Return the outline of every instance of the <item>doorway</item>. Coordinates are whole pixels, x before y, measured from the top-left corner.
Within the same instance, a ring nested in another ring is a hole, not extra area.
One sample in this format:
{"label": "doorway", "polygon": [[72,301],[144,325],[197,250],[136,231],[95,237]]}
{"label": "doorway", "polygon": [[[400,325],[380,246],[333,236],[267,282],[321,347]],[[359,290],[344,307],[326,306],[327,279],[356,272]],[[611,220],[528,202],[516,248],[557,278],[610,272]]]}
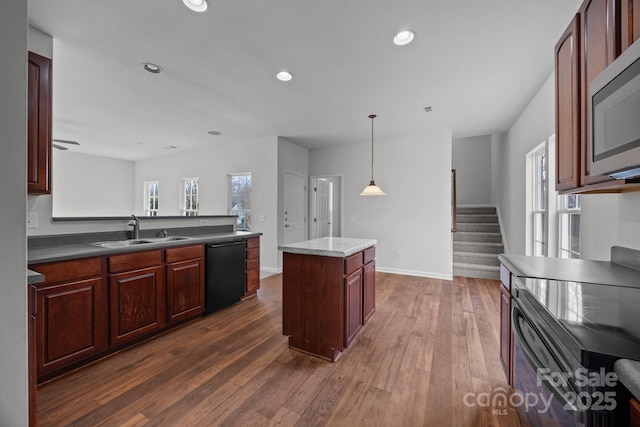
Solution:
{"label": "doorway", "polygon": [[288,172],[284,172],[284,211],[283,224],[284,228],[283,235],[283,244],[289,244],[306,240],[306,203],[307,177]]}
{"label": "doorway", "polygon": [[337,237],[342,236],[343,212],[342,193],[343,175],[325,175],[311,177],[311,193],[310,238],[313,239],[323,237]]}

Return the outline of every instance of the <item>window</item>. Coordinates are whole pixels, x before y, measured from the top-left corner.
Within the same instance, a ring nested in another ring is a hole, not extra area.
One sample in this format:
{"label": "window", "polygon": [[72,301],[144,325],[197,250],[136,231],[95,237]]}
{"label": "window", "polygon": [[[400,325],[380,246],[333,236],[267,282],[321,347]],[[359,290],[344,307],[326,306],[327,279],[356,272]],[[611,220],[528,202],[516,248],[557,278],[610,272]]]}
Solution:
{"label": "window", "polygon": [[183,196],[181,209],[184,216],[197,216],[199,208],[199,193],[198,178],[184,178],[183,181],[183,187],[182,192]]}
{"label": "window", "polygon": [[580,252],[579,248],[580,240],[580,195],[570,194],[572,195],[562,195],[558,196],[558,219],[559,223],[558,227],[559,233],[559,258],[580,258]]}
{"label": "window", "polygon": [[533,219],[533,256],[547,256],[547,250],[546,246],[547,242],[547,202],[547,156],[546,149],[544,146],[538,149],[532,154],[533,168],[533,189],[532,193],[533,197],[532,205]]}
{"label": "window", "polygon": [[144,182],[144,216],[158,216],[159,206],[159,181],[154,181],[152,182]]}
{"label": "window", "polygon": [[238,215],[237,224],[237,230],[250,230],[251,226],[251,173],[244,173],[242,174],[235,174],[229,175],[229,214]]}

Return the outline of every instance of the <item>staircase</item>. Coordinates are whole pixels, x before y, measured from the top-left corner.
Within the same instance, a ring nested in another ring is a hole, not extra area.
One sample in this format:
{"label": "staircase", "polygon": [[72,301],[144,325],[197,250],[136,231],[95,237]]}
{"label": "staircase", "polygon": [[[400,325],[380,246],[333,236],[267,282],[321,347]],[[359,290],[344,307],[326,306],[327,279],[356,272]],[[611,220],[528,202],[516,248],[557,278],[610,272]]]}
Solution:
{"label": "staircase", "polygon": [[499,280],[499,265],[498,254],[503,253],[504,249],[497,215],[495,207],[457,207],[457,232],[453,233],[453,276],[473,277]]}

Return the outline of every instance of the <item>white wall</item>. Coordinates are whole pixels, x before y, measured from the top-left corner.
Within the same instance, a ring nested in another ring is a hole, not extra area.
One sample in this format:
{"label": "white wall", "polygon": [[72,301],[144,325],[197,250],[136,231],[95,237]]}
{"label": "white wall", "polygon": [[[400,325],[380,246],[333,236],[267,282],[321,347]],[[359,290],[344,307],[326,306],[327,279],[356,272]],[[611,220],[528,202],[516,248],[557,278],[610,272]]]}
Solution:
{"label": "white wall", "polygon": [[[261,266],[270,271],[276,271],[277,265],[277,137],[267,137],[261,139],[242,143],[224,144],[217,145],[209,149],[163,158],[136,162],[135,175],[135,203],[137,212],[142,214],[143,186],[146,181],[159,181],[160,215],[180,215],[180,184],[183,177],[199,177],[200,203],[200,215],[228,215],[227,207],[228,189],[228,174],[246,172],[252,172],[252,231],[264,233],[261,239]],[[258,221],[262,214],[265,218],[264,222]]]}
{"label": "white wall", "polygon": [[28,422],[27,345],[27,293],[26,270],[26,197],[27,93],[26,72],[28,41],[27,28],[27,0],[3,1],[0,17],[0,34],[2,58],[0,62],[0,128],[2,132],[0,139],[1,153],[0,160],[0,243],[0,330],[0,426],[26,426]]}
{"label": "white wall", "polygon": [[52,205],[54,217],[93,216],[126,216],[135,212],[134,207],[135,193],[134,189],[135,169],[135,162],[77,153],[69,150],[65,151],[53,149],[52,174]]}
{"label": "white wall", "polygon": [[[279,246],[284,240],[284,173],[287,172],[307,177],[307,188],[308,186],[309,156],[309,150],[300,146],[282,137],[278,137],[277,152],[278,163],[277,166],[277,179],[278,183],[277,192],[277,242]],[[282,254],[279,250],[277,253],[277,271],[282,271]],[[306,235],[308,239],[308,229]],[[309,191],[307,191],[307,196],[309,195]]]}
{"label": "white wall", "polygon": [[492,139],[491,135],[483,135],[473,137],[452,139],[452,168],[456,170],[457,205],[490,205],[492,201]]}
{"label": "white wall", "polygon": [[[309,154],[309,175],[314,176],[344,174],[343,189],[345,220],[343,227],[343,237],[377,238],[377,269],[385,271],[448,279],[452,277],[451,219],[450,208],[451,134],[449,130],[424,135],[387,140],[377,140],[375,144],[375,181],[387,195],[379,197],[364,197],[359,195],[370,179],[370,143],[361,143],[311,150]],[[399,250],[401,258],[395,256]]]}
{"label": "white wall", "polygon": [[525,211],[526,154],[555,132],[554,74],[551,74],[539,91],[534,97],[509,130],[499,138],[494,137],[493,146],[497,145],[502,149],[499,156],[499,178],[493,182],[499,188],[494,188],[495,198],[499,206],[504,234],[503,238],[506,242],[505,249],[514,254],[525,254],[526,209]]}

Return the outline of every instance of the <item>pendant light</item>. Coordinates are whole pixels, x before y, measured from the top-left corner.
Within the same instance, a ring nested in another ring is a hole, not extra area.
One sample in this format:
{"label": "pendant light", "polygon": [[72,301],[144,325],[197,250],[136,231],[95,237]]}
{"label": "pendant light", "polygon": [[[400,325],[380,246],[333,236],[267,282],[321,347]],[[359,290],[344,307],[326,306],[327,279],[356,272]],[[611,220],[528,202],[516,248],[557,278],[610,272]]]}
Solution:
{"label": "pendant light", "polygon": [[385,194],[376,184],[374,180],[373,171],[374,158],[373,141],[374,143],[373,134],[373,120],[377,116],[373,114],[368,116],[371,120],[371,180],[369,184],[365,188],[362,193],[359,194],[362,196],[380,196]]}

